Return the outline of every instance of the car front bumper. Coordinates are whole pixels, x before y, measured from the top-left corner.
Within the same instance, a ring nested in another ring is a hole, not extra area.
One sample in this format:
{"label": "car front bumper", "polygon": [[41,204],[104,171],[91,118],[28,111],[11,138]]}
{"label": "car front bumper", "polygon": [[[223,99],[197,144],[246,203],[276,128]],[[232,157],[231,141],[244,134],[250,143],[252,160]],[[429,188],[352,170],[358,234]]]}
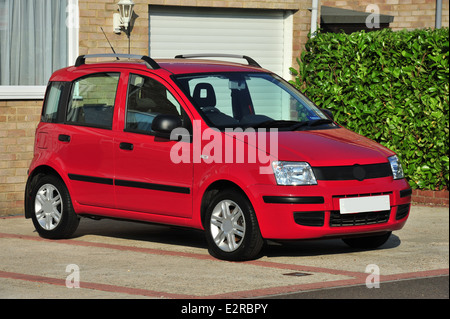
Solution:
{"label": "car front bumper", "polygon": [[[409,215],[411,199],[411,193],[410,188],[406,180],[392,180],[392,178],[379,178],[360,182],[350,181],[329,181],[325,182],[319,181],[318,185],[310,186],[290,186],[252,185],[248,189],[258,220],[262,236],[267,239],[306,239],[332,237],[342,237],[399,230],[403,227]],[[340,208],[340,198],[366,198],[375,196],[389,196],[389,208],[384,211],[365,209],[369,211],[343,214]]]}

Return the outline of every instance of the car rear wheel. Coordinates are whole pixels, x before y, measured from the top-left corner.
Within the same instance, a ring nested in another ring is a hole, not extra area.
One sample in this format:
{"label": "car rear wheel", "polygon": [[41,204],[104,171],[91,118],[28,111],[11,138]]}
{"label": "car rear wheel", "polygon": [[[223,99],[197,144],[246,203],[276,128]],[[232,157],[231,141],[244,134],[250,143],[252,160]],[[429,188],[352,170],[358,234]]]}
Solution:
{"label": "car rear wheel", "polygon": [[69,193],[65,185],[58,177],[51,175],[44,175],[34,184],[31,193],[31,204],[28,209],[32,210],[29,214],[37,231],[41,237],[53,239],[69,238],[76,230],[79,224],[79,218],[74,211]]}
{"label": "car rear wheel", "polygon": [[379,235],[360,237],[345,238],[341,239],[348,245],[353,248],[364,249],[374,249],[379,247],[385,243],[389,238],[392,232],[388,232],[383,234]]}
{"label": "car rear wheel", "polygon": [[263,240],[261,236],[257,219],[252,206],[248,199],[239,192],[234,190],[227,190],[217,194],[213,199],[207,210],[205,224],[206,237],[211,255],[221,259],[233,261],[247,260],[256,258],[263,246]]}

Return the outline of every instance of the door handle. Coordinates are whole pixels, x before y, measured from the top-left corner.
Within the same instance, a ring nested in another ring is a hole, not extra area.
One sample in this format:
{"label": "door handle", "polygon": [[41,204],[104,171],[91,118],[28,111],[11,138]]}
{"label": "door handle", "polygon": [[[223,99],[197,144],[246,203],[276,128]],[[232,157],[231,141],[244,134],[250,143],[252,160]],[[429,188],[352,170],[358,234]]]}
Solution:
{"label": "door handle", "polygon": [[71,137],[69,135],[61,134],[58,136],[58,140],[62,142],[70,142]]}
{"label": "door handle", "polygon": [[120,145],[120,149],[125,150],[132,151],[134,147],[133,144],[125,142],[121,142]]}

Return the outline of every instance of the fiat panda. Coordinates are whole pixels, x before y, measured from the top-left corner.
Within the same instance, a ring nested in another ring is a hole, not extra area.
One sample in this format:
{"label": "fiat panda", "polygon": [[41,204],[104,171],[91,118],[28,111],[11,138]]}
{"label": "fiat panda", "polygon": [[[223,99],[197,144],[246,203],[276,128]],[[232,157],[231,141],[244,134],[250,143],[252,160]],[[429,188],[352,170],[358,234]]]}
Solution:
{"label": "fiat panda", "polygon": [[[34,153],[25,190],[25,218],[31,218],[39,236],[52,239],[72,237],[82,217],[109,218],[180,226],[204,230],[210,253],[217,258],[228,260],[246,260],[258,257],[266,240],[294,240],[318,238],[341,238],[352,247],[372,249],[384,244],[392,233],[404,226],[410,212],[411,190],[405,178],[398,156],[388,149],[339,125],[329,111],[319,108],[282,78],[263,68],[248,56],[215,55],[211,58],[199,55],[181,55],[172,59],[154,60],[146,56],[105,54],[79,56],[75,65],[57,71],[50,77],[43,105],[41,119],[36,130]],[[248,62],[243,64],[227,61],[240,57]]]}

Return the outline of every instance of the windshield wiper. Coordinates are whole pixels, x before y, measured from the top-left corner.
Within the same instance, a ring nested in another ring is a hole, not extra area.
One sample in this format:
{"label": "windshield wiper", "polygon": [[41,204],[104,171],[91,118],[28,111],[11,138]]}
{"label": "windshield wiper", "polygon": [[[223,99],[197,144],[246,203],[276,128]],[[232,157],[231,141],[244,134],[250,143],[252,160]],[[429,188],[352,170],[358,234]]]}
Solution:
{"label": "windshield wiper", "polygon": [[250,124],[249,127],[256,128],[276,128],[289,127],[293,125],[298,124],[298,121],[284,120],[268,120],[254,125]]}
{"label": "windshield wiper", "polygon": [[300,121],[302,122],[298,122],[294,125],[290,127],[289,128],[290,131],[294,131],[297,130],[302,127],[309,125],[309,121]]}
{"label": "windshield wiper", "polygon": [[299,129],[303,127],[311,127],[326,124],[331,124],[334,122],[329,119],[316,119],[318,120],[303,121],[299,122],[290,120],[272,120],[266,121],[253,125],[248,126],[254,128],[284,128],[289,131],[294,131]]}
{"label": "windshield wiper", "polygon": [[316,119],[318,120],[314,120],[298,122],[297,124],[290,127],[288,129],[294,131],[306,126],[307,127],[311,127],[326,124],[331,124],[334,122],[329,119]]}
{"label": "windshield wiper", "polygon": [[317,119],[319,120],[315,120],[309,121],[308,125],[311,126],[315,126],[325,124],[330,124],[335,123],[332,120],[328,119]]}

